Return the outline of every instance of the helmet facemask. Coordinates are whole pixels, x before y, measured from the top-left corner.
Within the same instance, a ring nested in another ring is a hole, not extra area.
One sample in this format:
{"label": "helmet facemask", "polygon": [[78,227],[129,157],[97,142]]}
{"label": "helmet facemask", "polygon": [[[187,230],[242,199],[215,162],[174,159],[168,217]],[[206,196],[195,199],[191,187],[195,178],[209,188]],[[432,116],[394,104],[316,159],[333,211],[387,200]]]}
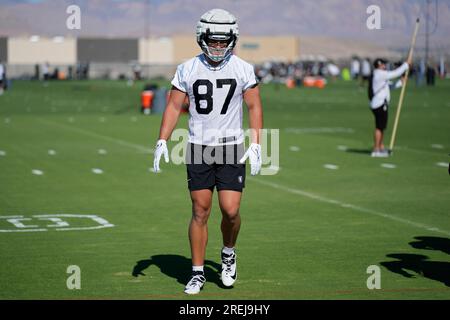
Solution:
{"label": "helmet facemask", "polygon": [[232,32],[228,34],[213,34],[208,32],[201,37],[201,46],[203,51],[212,61],[216,62],[220,62],[227,58],[231,54],[235,44],[235,37]]}

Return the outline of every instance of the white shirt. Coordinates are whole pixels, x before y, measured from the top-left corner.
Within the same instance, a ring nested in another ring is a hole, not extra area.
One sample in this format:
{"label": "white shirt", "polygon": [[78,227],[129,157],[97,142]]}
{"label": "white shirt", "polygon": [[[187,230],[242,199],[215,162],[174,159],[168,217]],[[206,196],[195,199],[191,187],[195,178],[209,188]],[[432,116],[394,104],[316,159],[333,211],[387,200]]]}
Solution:
{"label": "white shirt", "polygon": [[402,75],[410,67],[405,61],[401,66],[394,70],[390,71],[379,69],[375,69],[373,73],[372,87],[374,95],[370,102],[370,106],[373,110],[383,105],[385,100],[389,103],[390,97],[389,80],[396,78]]}
{"label": "white shirt", "polygon": [[353,60],[351,63],[351,72],[354,74],[358,74],[360,71],[360,62],[357,60]]}
{"label": "white shirt", "polygon": [[338,66],[334,64],[330,63],[329,65],[328,63],[328,71],[330,74],[330,75],[334,76],[338,76],[340,74],[340,70]]}
{"label": "white shirt", "polygon": [[48,64],[43,64],[42,67],[42,73],[45,74],[49,74],[49,69]]}
{"label": "white shirt", "polygon": [[178,89],[187,93],[190,102],[189,111],[189,142],[195,144],[208,145],[212,146],[243,143],[244,137],[242,126],[243,118],[243,93],[248,89],[256,85],[257,81],[253,66],[232,54],[217,67],[210,67],[203,53],[177,66],[176,73],[171,83]]}
{"label": "white shirt", "polygon": [[3,64],[0,63],[0,80],[3,80],[4,69]]}
{"label": "white shirt", "polygon": [[362,65],[362,75],[365,76],[370,76],[371,72],[371,66],[368,60],[363,60]]}

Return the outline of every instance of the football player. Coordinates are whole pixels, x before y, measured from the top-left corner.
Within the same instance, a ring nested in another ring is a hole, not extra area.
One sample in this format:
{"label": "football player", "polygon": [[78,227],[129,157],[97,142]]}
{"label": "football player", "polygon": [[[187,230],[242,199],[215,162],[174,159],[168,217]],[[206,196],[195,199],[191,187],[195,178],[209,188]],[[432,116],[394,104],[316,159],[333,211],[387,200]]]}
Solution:
{"label": "football player", "polygon": [[[178,66],[172,82],[171,94],[164,113],[154,155],[154,172],[160,172],[160,158],[164,154],[165,162],[169,161],[168,151],[166,143],[176,126],[186,95],[189,100],[189,135],[186,159],[188,186],[192,203],[192,216],[189,227],[189,236],[192,258],[192,275],[183,292],[190,294],[198,294],[205,283],[204,266],[206,248],[208,237],[207,222],[211,211],[213,190],[217,189],[220,209],[222,213],[221,227],[223,242],[221,254],[222,266],[221,278],[225,287],[232,287],[237,278],[236,255],[235,247],[241,223],[239,208],[243,189],[245,185],[245,160],[249,158],[252,175],[257,175],[261,168],[261,156],[260,135],[263,124],[263,115],[258,83],[253,66],[234,55],[233,50],[239,38],[239,31],[236,19],[231,13],[221,9],[213,9],[202,15],[196,29],[197,42],[202,50],[201,54]],[[249,148],[245,151],[242,125],[243,115],[243,100],[248,107],[251,142]]]}

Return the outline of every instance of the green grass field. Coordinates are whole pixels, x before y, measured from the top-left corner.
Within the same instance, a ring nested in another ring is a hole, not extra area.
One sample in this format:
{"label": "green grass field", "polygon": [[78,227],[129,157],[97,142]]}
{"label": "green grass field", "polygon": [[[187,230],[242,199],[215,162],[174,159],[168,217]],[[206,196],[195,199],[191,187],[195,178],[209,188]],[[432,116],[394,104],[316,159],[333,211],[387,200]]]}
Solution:
{"label": "green grass field", "polygon": [[[209,223],[209,242],[207,252],[207,284],[200,295],[191,298],[182,293],[190,271],[190,254],[187,233],[191,212],[184,165],[162,164],[163,173],[157,175],[149,171],[153,162],[152,149],[157,138],[161,115],[144,116],[139,113],[139,96],[143,83],[128,87],[124,81],[54,82],[45,88],[41,83],[16,81],[12,89],[0,98],[0,299],[450,299],[450,184],[448,170],[450,143],[450,81],[439,81],[434,88],[417,87],[410,81],[402,111],[394,155],[389,158],[371,158],[368,153],[372,145],[373,119],[367,103],[366,90],[345,82],[330,83],[325,89],[290,89],[264,84],[261,89],[265,115],[265,128],[280,129],[280,171],[274,175],[248,177],[241,210],[243,224],[237,246],[239,278],[233,290],[221,288],[218,271],[221,243],[219,210],[216,200]],[[66,285],[70,264],[81,268],[81,290],[69,290]],[[367,267],[377,265],[381,270],[381,289],[369,290],[366,284],[368,278]],[[399,91],[392,95],[389,126],[385,143],[389,142]],[[187,127],[187,114],[180,118],[179,127]],[[74,215],[93,215],[104,220],[79,217]]]}

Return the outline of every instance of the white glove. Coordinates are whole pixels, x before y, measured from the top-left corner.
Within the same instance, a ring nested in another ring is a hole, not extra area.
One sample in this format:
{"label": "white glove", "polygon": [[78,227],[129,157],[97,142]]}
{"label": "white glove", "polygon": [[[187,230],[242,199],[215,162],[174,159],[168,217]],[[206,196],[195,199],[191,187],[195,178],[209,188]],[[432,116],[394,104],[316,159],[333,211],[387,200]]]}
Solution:
{"label": "white glove", "polygon": [[261,146],[260,144],[252,143],[239,162],[242,164],[245,163],[246,159],[248,158],[250,159],[251,171],[251,175],[257,175],[259,172],[261,168],[262,163],[261,154]]}
{"label": "white glove", "polygon": [[164,153],[165,162],[168,163],[169,161],[168,148],[167,150],[166,140],[161,139],[157,141],[157,142],[154,154],[154,172],[156,173],[160,172],[160,168],[159,165],[161,157]]}

